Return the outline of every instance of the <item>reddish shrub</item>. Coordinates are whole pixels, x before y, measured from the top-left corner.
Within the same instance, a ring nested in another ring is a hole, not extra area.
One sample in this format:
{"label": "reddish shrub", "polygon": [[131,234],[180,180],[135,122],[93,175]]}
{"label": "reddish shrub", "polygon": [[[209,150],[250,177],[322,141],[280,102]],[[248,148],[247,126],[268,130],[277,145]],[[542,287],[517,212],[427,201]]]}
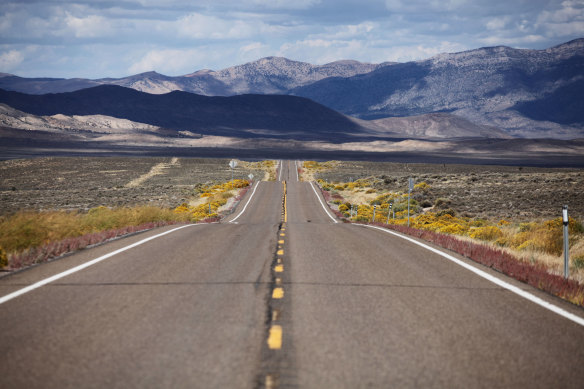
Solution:
{"label": "reddish shrub", "polygon": [[525,283],[554,295],[560,297],[580,306],[584,306],[584,286],[574,280],[566,280],[562,276],[549,273],[544,265],[526,262],[502,250],[485,245],[458,239],[454,236],[437,233],[432,231],[416,229],[402,225],[387,225],[380,223],[373,223],[402,233],[422,239],[457,253],[478,263],[482,264]]}

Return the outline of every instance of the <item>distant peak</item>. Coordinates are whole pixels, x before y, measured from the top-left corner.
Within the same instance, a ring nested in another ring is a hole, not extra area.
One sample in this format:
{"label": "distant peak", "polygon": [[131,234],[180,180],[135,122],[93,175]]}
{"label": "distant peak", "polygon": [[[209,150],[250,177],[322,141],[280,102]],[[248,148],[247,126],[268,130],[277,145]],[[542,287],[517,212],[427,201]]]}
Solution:
{"label": "distant peak", "polygon": [[137,76],[159,76],[162,74],[155,72],[157,71],[147,71],[149,72],[145,72],[137,74]]}

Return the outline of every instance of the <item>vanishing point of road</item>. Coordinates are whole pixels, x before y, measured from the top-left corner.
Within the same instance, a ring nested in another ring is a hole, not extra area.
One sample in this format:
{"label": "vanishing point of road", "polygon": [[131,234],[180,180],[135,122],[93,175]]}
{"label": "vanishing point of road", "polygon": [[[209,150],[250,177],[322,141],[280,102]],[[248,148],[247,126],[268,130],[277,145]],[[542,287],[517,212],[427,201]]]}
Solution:
{"label": "vanishing point of road", "polygon": [[[584,325],[533,302],[424,247],[384,231],[340,222],[323,206],[324,201],[312,182],[299,182],[295,161],[282,161],[276,181],[256,183],[233,213],[220,223],[161,228],[100,245],[33,268],[0,278],[0,388],[393,388],[584,388]],[[460,262],[503,281],[580,319],[584,316],[582,310],[450,253]]]}

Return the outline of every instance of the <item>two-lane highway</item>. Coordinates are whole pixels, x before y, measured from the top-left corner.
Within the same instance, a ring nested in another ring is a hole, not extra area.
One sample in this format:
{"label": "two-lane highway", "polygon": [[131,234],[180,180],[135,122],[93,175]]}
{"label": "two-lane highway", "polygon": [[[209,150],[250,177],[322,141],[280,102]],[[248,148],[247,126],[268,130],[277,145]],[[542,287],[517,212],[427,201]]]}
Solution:
{"label": "two-lane highway", "polygon": [[[584,327],[529,301],[424,248],[383,231],[338,222],[326,208],[316,185],[299,180],[295,161],[281,161],[276,182],[258,182],[231,216],[219,224],[188,226],[115,255],[82,270],[0,304],[0,387],[14,388],[111,387],[244,387],[352,388],[357,387],[582,387],[584,380]],[[0,297],[58,273],[171,228],[167,228],[126,238],[0,279]],[[581,317],[583,311],[509,279],[505,280]],[[283,187],[287,190],[283,214]]]}

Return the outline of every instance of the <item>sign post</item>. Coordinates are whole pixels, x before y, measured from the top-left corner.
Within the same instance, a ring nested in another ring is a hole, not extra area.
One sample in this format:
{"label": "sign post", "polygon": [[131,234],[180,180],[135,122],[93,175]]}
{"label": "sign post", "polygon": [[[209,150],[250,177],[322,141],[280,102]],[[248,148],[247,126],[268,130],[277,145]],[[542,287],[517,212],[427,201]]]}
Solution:
{"label": "sign post", "polygon": [[229,165],[231,169],[231,179],[233,182],[233,170],[237,165],[237,161],[235,160],[231,160],[229,163]]}
{"label": "sign post", "polygon": [[564,204],[562,212],[563,225],[564,253],[564,278],[567,279],[569,275],[569,235],[568,237],[569,227],[568,206]]}
{"label": "sign post", "polygon": [[373,209],[373,213],[372,222],[376,222],[375,221],[376,205],[374,205]]}
{"label": "sign post", "polygon": [[389,203],[388,213],[387,217],[387,221],[386,224],[389,224],[389,220],[392,209],[392,203]]}
{"label": "sign post", "polygon": [[408,228],[410,225],[410,195],[414,187],[414,180],[413,178],[409,178],[408,185]]}

